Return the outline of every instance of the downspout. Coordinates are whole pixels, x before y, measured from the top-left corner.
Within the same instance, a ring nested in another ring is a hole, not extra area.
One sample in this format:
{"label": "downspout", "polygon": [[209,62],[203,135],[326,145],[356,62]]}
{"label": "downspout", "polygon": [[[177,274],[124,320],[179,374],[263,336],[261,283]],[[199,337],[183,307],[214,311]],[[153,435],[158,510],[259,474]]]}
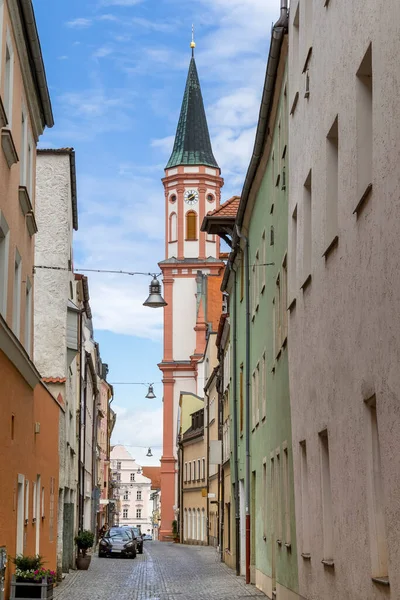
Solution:
{"label": "downspout", "polygon": [[234,488],[235,508],[235,543],[236,549],[235,553],[236,557],[236,575],[240,577],[240,517],[239,494],[239,475],[238,452],[237,446],[238,442],[238,421],[237,408],[238,410],[237,393],[237,273],[232,264],[229,264],[229,269],[234,272],[233,301],[233,317],[232,346],[232,377],[233,401],[231,405],[233,408],[233,446],[232,451],[233,455],[234,477],[235,484]]}
{"label": "downspout", "polygon": [[93,401],[93,413],[94,417],[93,421],[92,440],[92,492],[93,496],[92,509],[92,527],[96,542],[97,543],[98,534],[97,519],[97,498],[98,488],[97,481],[98,483],[97,454],[97,443],[98,411],[98,405],[97,407],[98,397],[97,390],[94,390]]}
{"label": "downspout", "polygon": [[178,500],[179,518],[179,529],[180,543],[183,543],[183,483],[183,445],[181,440],[179,440],[178,468],[179,488]]}
{"label": "downspout", "polygon": [[250,497],[250,324],[251,320],[250,309],[250,281],[249,258],[249,246],[248,239],[240,231],[237,225],[237,232],[239,237],[244,240],[245,246],[244,250],[245,272],[245,296],[246,310],[245,333],[245,359],[246,363],[245,378],[245,451],[246,456],[245,463],[245,500],[246,522],[245,532],[246,548],[246,584],[250,584],[250,580],[251,538],[250,540],[251,530]]}
{"label": "downspout", "polygon": [[85,496],[85,487],[86,479],[85,475],[86,459],[86,417],[87,395],[87,365],[86,356],[85,354],[84,374],[84,378],[83,403],[83,421],[82,425],[83,435],[83,452],[81,469],[82,473],[82,493],[81,500],[82,504],[81,515],[81,522],[80,526],[81,532],[84,528],[84,518]]}
{"label": "downspout", "polygon": [[206,521],[207,527],[207,546],[209,546],[209,537],[210,539],[209,532],[209,494],[209,438],[209,396],[208,389],[205,393],[207,400],[207,433],[206,438],[207,450],[206,457],[207,479],[206,483],[207,493],[207,517]]}
{"label": "downspout", "polygon": [[224,471],[225,473],[223,459],[224,455],[223,434],[223,405],[224,373],[224,360],[221,364],[221,353],[219,347],[219,360],[220,364],[219,371],[219,388],[218,392],[219,402],[219,420],[220,418],[219,432],[221,443],[221,463],[219,466],[219,533],[220,555],[221,562],[224,562],[224,529],[225,519],[224,488]]}
{"label": "downspout", "polygon": [[82,530],[82,503],[81,499],[82,493],[82,471],[81,466],[82,454],[81,450],[82,446],[82,376],[82,311],[80,311],[79,316],[79,408],[80,406],[79,415],[78,442],[78,504],[78,529]]}

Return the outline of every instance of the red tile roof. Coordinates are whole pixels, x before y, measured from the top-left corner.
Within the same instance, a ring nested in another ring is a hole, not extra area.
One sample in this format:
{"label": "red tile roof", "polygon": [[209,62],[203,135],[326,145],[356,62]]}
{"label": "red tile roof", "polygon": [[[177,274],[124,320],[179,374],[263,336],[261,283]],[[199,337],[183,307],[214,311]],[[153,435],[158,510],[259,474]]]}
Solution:
{"label": "red tile roof", "polygon": [[66,382],[66,378],[56,377],[43,377],[43,382],[48,383],[64,383]]}
{"label": "red tile roof", "polygon": [[222,217],[231,217],[235,218],[236,216],[240,201],[240,196],[234,196],[228,200],[218,208],[208,213],[207,212],[207,217],[213,216]]}
{"label": "red tile roof", "polygon": [[161,467],[142,466],[142,472],[144,476],[150,479],[151,479],[152,484],[151,485],[151,489],[155,490],[161,488]]}

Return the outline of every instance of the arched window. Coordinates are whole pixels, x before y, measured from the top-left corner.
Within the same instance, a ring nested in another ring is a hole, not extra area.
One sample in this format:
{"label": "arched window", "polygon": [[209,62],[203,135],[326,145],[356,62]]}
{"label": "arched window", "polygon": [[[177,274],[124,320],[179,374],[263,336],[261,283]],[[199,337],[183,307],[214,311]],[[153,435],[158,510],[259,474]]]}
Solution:
{"label": "arched window", "polygon": [[204,542],[206,542],[206,532],[205,534],[206,526],[206,517],[204,507],[202,510],[202,519],[201,536],[201,540]]}
{"label": "arched window", "polygon": [[189,211],[186,215],[186,240],[197,240],[197,213],[193,211]]}
{"label": "arched window", "polygon": [[201,528],[201,516],[200,509],[197,509],[197,539],[198,541],[202,541]]}
{"label": "arched window", "polygon": [[196,511],[197,510],[193,509],[192,514],[192,539],[195,540],[197,539],[196,524]]}
{"label": "arched window", "polygon": [[187,532],[188,524],[188,515],[187,510],[185,507],[184,514],[184,531],[183,533],[184,541],[187,541],[188,537],[188,530]]}
{"label": "arched window", "polygon": [[172,212],[169,217],[169,242],[173,242],[177,240],[177,214],[174,212]]}
{"label": "arched window", "polygon": [[187,539],[190,540],[192,536],[192,531],[191,533],[192,525],[192,517],[191,510],[189,507],[188,514],[188,518],[187,535]]}

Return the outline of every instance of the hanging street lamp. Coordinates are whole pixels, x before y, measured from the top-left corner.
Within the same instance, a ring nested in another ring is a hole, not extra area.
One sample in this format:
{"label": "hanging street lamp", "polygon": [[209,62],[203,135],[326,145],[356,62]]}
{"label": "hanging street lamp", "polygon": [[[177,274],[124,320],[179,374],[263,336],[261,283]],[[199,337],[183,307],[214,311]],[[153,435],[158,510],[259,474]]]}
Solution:
{"label": "hanging street lamp", "polygon": [[145,397],[145,398],[150,399],[155,399],[156,397],[155,393],[154,395],[153,384],[149,384],[148,392]]}
{"label": "hanging street lamp", "polygon": [[146,455],[146,457],[152,457],[153,455],[150,447],[149,446],[148,451]]}
{"label": "hanging street lamp", "polygon": [[155,274],[149,286],[149,296],[143,304],[143,306],[154,308],[158,308],[166,306],[167,304],[161,294],[161,285]]}

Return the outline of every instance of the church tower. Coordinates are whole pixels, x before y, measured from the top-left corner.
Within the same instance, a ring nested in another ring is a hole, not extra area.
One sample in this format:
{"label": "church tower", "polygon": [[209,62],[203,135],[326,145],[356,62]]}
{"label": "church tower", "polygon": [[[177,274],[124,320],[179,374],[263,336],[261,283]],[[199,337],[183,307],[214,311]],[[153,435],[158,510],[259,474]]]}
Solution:
{"label": "church tower", "polygon": [[198,363],[203,356],[206,341],[207,325],[207,301],[201,291],[202,287],[201,280],[205,276],[220,276],[225,265],[219,258],[219,239],[200,230],[205,215],[220,206],[221,189],[223,185],[220,169],[213,154],[194,54],[195,42],[191,41],[192,54],[172,154],[166,166],[163,181],[165,196],[165,260],[158,264],[163,272],[164,295],[167,305],[164,309],[164,350],[163,359],[159,366],[163,374],[163,452],[161,460],[161,488],[162,506],[159,539],[166,539],[171,533],[172,521],[178,518],[177,452],[176,447],[179,398],[182,391],[203,394],[203,390],[197,390]]}

